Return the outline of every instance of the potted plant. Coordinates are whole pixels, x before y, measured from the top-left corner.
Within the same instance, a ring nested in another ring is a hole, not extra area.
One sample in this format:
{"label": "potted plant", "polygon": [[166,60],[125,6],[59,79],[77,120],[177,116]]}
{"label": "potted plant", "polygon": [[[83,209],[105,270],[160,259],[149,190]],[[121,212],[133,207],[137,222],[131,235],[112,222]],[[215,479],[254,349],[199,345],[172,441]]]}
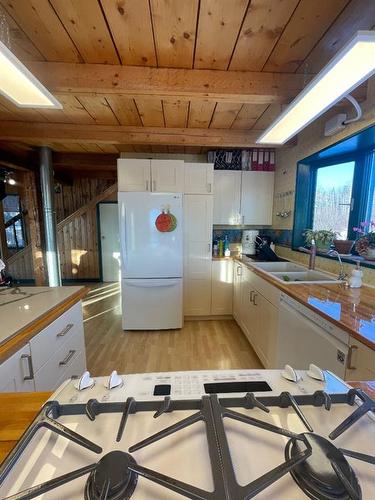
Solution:
{"label": "potted plant", "polygon": [[362,221],[359,227],[354,227],[353,231],[357,233],[359,237],[356,241],[355,248],[359,254],[367,260],[375,260],[375,221]]}
{"label": "potted plant", "polygon": [[306,243],[311,245],[314,239],[317,250],[323,252],[327,252],[330,248],[336,235],[335,231],[329,230],[317,230],[308,229],[304,233]]}

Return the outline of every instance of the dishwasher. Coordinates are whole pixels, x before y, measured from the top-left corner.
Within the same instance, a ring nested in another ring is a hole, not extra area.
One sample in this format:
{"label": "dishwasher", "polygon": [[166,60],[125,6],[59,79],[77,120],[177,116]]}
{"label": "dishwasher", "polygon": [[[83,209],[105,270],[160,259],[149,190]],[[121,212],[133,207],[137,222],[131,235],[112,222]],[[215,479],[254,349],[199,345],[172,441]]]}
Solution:
{"label": "dishwasher", "polygon": [[278,331],[278,342],[276,364],[276,368],[283,368],[287,363],[297,369],[306,369],[311,362],[323,369],[327,369],[344,379],[347,359],[349,351],[349,334],[331,323],[318,314],[283,293],[281,297]]}

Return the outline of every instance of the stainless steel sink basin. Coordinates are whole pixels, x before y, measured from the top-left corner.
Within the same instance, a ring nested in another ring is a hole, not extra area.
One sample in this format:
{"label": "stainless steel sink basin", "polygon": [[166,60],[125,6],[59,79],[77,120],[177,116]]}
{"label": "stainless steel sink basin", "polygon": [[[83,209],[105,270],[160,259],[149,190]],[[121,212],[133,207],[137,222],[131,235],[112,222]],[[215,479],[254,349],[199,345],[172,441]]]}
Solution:
{"label": "stainless steel sink basin", "polygon": [[304,271],[288,272],[290,271],[280,272],[270,272],[270,276],[271,275],[278,280],[283,282],[285,284],[305,284],[314,283],[318,284],[331,283],[340,283],[341,281],[334,277],[328,274],[319,271],[311,270],[302,270]]}
{"label": "stainless steel sink basin", "polygon": [[287,261],[285,262],[270,262],[252,263],[252,265],[269,273],[280,272],[302,272],[306,271],[306,268],[300,265]]}

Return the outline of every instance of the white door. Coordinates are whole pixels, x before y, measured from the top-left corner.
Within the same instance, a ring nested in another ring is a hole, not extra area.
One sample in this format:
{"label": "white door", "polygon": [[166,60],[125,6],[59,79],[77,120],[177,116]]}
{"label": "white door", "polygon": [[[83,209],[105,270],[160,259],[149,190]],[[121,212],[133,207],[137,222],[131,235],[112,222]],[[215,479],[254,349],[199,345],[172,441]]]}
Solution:
{"label": "white door", "polygon": [[241,223],[240,216],[241,177],[241,171],[234,171],[214,170],[214,195],[213,224],[226,224],[233,225]]}
{"label": "white door", "polygon": [[213,197],[209,195],[185,195],[184,198],[184,308],[184,314],[190,316],[209,315],[211,307],[211,264],[212,254],[211,250],[212,228]]}
{"label": "white door", "polygon": [[212,296],[211,315],[227,315],[232,314],[233,292],[233,260],[226,260],[222,259],[212,261]]}
{"label": "white door", "polygon": [[168,193],[166,192],[175,193],[184,193],[184,160],[151,160],[152,191],[155,192]]}
{"label": "white door", "polygon": [[237,322],[237,323],[241,325],[242,318],[241,317],[241,289],[243,269],[240,263],[234,261],[233,278],[233,315]]}
{"label": "white door", "polygon": [[244,171],[242,174],[241,205],[241,213],[243,220],[242,224],[253,224],[272,225],[272,216],[274,185],[274,172]]}
{"label": "white door", "polygon": [[213,194],[213,163],[193,163],[185,162],[184,173],[184,177],[185,181],[184,190],[185,194]]}
{"label": "white door", "polygon": [[120,246],[119,227],[118,208],[117,203],[100,203],[99,206],[100,232],[101,253],[102,275],[102,280],[105,282],[112,282],[119,281],[120,277]]}
{"label": "white door", "polygon": [[134,191],[136,192],[151,191],[151,159],[117,159],[118,185],[118,191]]}
{"label": "white door", "polygon": [[[182,277],[183,265],[183,194],[143,193],[126,193],[120,192],[118,198],[120,217],[120,237],[122,278],[172,278]],[[168,212],[175,217],[175,227],[170,231],[164,232],[159,230],[156,225],[156,220],[164,213]]]}

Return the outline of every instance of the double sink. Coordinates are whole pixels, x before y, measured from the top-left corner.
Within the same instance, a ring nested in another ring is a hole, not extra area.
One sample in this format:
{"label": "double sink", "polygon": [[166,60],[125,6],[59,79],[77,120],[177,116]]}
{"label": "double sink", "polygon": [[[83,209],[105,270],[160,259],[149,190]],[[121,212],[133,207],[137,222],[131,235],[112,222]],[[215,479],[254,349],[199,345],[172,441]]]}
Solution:
{"label": "double sink", "polygon": [[262,270],[284,284],[307,284],[314,283],[318,284],[339,283],[342,282],[329,274],[319,271],[306,269],[305,267],[288,261],[284,261],[282,262],[250,262],[253,266]]}

